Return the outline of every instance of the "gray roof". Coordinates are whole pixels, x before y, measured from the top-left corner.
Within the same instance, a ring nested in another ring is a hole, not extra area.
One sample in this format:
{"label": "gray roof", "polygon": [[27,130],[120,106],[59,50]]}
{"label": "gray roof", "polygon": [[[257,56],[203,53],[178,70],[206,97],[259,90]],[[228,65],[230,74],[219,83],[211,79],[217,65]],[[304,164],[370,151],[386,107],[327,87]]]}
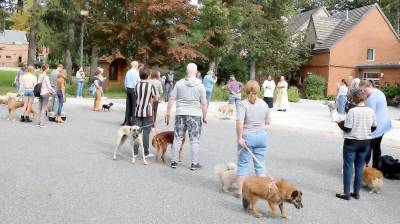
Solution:
{"label": "gray roof", "polygon": [[8,30],[4,30],[2,33],[0,30],[0,44],[18,44],[16,45],[23,44],[27,44],[28,42],[27,43],[26,31]]}
{"label": "gray roof", "polygon": [[370,69],[377,68],[385,68],[389,69],[394,68],[400,68],[400,63],[387,63],[383,64],[360,64],[355,66],[358,68],[372,68]]}
{"label": "gray roof", "polygon": [[[376,4],[372,4],[352,10],[348,11],[348,19],[346,19],[346,11],[333,15],[327,18],[329,20],[333,20],[330,22],[324,21],[324,23],[320,23],[320,29],[316,31],[317,37],[322,36],[326,37],[321,44],[316,44],[314,51],[324,51],[328,50],[339,40],[346,35],[346,33],[350,31],[363,17],[370,9],[376,7]],[[326,31],[330,33],[330,35],[326,35]],[[317,20],[319,23],[320,21],[318,18]]]}
{"label": "gray roof", "polygon": [[328,38],[332,33],[336,27],[341,21],[342,20],[334,18],[318,17],[312,17],[312,19],[314,26],[315,31],[317,39],[316,47],[318,45],[322,45]]}
{"label": "gray roof", "polygon": [[320,9],[321,8],[317,8],[312,10],[311,10],[295,15],[289,20],[288,24],[289,30],[290,32],[294,32],[298,31],[300,27],[309,22],[310,19],[312,15]]}

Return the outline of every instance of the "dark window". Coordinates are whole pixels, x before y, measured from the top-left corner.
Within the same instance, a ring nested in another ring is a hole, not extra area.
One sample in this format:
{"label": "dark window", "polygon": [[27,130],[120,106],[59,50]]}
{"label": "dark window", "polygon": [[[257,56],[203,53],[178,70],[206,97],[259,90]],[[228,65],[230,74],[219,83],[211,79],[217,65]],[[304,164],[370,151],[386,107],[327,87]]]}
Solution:
{"label": "dark window", "polygon": [[118,80],[118,61],[113,61],[110,66],[109,73],[109,80]]}
{"label": "dark window", "polygon": [[6,59],[11,59],[13,57],[9,56],[6,56]]}
{"label": "dark window", "polygon": [[371,48],[367,49],[367,60],[372,61],[376,60],[375,59],[375,49]]}
{"label": "dark window", "polygon": [[18,62],[21,63],[22,61],[22,57],[18,57]]}

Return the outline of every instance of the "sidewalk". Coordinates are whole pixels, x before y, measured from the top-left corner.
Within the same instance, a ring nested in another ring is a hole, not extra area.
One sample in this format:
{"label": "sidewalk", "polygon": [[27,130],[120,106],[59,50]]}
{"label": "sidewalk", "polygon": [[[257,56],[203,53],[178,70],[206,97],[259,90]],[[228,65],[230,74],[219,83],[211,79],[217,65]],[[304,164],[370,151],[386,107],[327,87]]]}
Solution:
{"label": "sidewalk", "polygon": [[[289,131],[300,132],[309,132],[336,137],[341,137],[342,132],[338,127],[336,123],[331,121],[328,107],[320,101],[303,100],[299,103],[291,103],[288,112],[283,112],[273,111],[272,116],[272,123],[270,127],[272,129],[276,128],[283,129],[281,128],[288,129]],[[393,129],[383,137],[383,144],[392,146],[400,149],[400,109],[392,107],[388,107],[391,114]],[[208,120],[220,120],[223,122],[235,122],[235,115],[230,119],[226,119],[218,112],[218,108],[226,102],[211,102],[208,114]],[[123,112],[125,111],[125,99],[106,99],[102,100],[102,104],[113,102],[114,104],[112,110]],[[89,107],[93,106],[93,99],[85,99],[67,98],[67,104],[85,105]],[[163,102],[160,103],[158,108],[159,112],[159,116],[162,116],[166,110],[167,103]]]}

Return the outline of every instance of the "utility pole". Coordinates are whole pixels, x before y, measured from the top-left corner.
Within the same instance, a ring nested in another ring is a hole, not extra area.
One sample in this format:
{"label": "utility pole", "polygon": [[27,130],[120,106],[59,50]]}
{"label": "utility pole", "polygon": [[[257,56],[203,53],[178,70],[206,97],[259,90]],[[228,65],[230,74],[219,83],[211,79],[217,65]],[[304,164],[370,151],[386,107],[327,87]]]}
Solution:
{"label": "utility pole", "polygon": [[84,52],[83,54],[84,46],[84,35],[86,19],[89,14],[89,11],[85,10],[81,10],[80,12],[81,18],[82,16],[81,31],[81,36],[80,53],[80,67],[83,68],[83,62]]}

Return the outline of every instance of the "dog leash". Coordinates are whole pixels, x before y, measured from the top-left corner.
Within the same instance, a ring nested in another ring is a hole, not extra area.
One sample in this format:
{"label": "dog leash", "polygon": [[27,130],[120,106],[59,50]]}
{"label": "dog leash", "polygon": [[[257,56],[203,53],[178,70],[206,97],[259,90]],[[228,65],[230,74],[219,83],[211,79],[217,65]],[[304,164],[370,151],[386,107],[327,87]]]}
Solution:
{"label": "dog leash", "polygon": [[[245,149],[249,154],[250,152],[250,154],[256,163],[257,163],[267,172],[267,170],[265,166],[260,162],[247,146],[246,144],[245,147],[243,147],[239,150],[238,155],[240,155],[240,153]],[[271,179],[271,183],[270,183],[268,188],[270,192],[272,188],[273,187],[278,190],[277,185],[276,187],[276,183],[274,179],[274,178],[267,173],[266,173],[267,177]]]}

